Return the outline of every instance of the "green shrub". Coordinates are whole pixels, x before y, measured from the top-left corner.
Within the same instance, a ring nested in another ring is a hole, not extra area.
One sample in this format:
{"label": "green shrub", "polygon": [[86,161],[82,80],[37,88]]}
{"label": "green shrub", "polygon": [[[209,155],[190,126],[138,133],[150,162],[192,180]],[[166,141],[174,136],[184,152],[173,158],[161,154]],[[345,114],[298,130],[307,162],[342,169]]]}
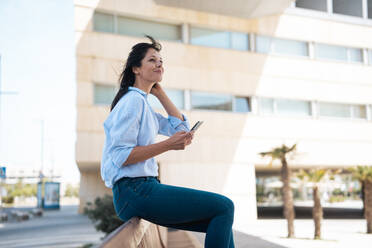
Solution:
{"label": "green shrub", "polygon": [[342,195],[332,195],[331,197],[330,195],[329,202],[332,203],[337,202],[341,202],[345,201],[346,198]]}
{"label": "green shrub", "polygon": [[27,184],[23,183],[22,179],[20,179],[14,184],[5,184],[4,186],[5,190],[6,188],[7,196],[18,197],[29,197],[36,196],[37,192],[37,185],[35,184]]}
{"label": "green shrub", "polygon": [[124,223],[118,218],[114,209],[113,201],[113,197],[109,195],[105,195],[104,197],[97,197],[94,202],[94,206],[91,202],[88,202],[86,207],[84,208],[84,212],[92,221],[95,225],[96,230],[106,233],[106,235],[110,233]]}
{"label": "green shrub", "polygon": [[79,188],[78,186],[74,186],[70,184],[67,184],[64,196],[69,197],[78,197],[79,195]]}
{"label": "green shrub", "polygon": [[95,245],[91,243],[87,243],[89,244],[86,244],[78,248],[90,248],[94,246]]}
{"label": "green shrub", "polygon": [[2,197],[2,202],[6,204],[13,204],[14,202],[14,197],[12,196],[6,196]]}

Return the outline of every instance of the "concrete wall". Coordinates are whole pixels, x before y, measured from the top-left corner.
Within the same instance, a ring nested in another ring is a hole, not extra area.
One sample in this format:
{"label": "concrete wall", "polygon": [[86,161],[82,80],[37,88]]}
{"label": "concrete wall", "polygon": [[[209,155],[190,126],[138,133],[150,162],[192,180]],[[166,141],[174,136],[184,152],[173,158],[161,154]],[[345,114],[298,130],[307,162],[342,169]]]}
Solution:
{"label": "concrete wall", "polygon": [[106,194],[112,194],[111,190],[106,187],[105,186],[102,181],[100,177],[100,174],[94,169],[90,171],[79,168],[80,170],[81,175],[80,184],[80,193],[79,191],[80,198],[79,213],[83,213],[84,207],[85,207],[87,202],[95,203],[94,202],[95,198],[98,196],[102,196]]}

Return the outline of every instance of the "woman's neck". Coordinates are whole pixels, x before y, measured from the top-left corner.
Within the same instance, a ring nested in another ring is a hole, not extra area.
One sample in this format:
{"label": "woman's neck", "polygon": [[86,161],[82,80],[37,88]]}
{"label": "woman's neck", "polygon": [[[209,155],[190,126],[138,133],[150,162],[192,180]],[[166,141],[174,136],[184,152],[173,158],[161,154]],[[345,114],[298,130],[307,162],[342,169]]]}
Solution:
{"label": "woman's neck", "polygon": [[140,89],[148,94],[150,93],[151,89],[155,83],[146,82],[146,81],[136,78],[135,82],[133,86]]}

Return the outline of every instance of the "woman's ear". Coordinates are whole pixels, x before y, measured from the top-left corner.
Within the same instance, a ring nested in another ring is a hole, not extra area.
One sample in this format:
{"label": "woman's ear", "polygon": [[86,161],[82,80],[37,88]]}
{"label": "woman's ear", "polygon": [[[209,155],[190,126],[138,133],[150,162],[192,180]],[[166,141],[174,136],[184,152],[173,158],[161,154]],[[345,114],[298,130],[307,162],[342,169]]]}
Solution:
{"label": "woman's ear", "polygon": [[132,67],[132,72],[136,75],[140,74],[139,73],[139,68],[137,67]]}

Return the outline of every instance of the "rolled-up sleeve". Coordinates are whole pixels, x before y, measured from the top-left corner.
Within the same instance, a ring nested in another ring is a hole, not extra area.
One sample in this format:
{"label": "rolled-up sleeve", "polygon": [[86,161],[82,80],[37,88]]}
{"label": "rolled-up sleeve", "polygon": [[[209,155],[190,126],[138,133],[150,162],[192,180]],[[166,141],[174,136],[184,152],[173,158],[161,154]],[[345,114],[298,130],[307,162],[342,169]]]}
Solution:
{"label": "rolled-up sleeve", "polygon": [[169,136],[171,136],[177,132],[184,131],[188,132],[190,129],[188,120],[185,115],[182,114],[184,121],[183,121],[176,117],[170,115],[166,118],[160,114],[159,113],[155,113],[159,124],[159,129],[158,133],[162,135]]}
{"label": "rolled-up sleeve", "polygon": [[142,113],[143,111],[143,102],[138,99],[133,101],[124,103],[119,110],[114,116],[113,125],[110,130],[110,132],[112,147],[111,157],[113,164],[120,168],[125,163],[134,147],[136,147],[138,142],[137,140],[139,132]]}

